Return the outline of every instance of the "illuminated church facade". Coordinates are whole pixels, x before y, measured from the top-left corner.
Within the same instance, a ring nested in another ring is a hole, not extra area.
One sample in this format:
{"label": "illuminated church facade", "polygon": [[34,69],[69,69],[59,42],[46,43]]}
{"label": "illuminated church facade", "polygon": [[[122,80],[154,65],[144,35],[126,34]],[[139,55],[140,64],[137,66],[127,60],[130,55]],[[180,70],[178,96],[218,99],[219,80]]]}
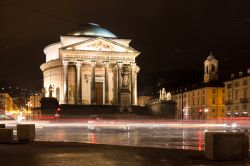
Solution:
{"label": "illuminated church facade", "polygon": [[46,57],[46,62],[40,66],[43,73],[44,86],[43,91],[44,97],[56,97],[60,104],[72,104],[95,105],[118,105],[121,101],[121,91],[128,91],[125,101],[131,105],[137,105],[137,73],[139,72],[139,68],[136,64],[136,57],[141,53],[129,46],[131,39],[120,39],[111,32],[96,24],[91,23],[86,25],[82,26],[82,30],[70,33],[66,35],[60,36],[60,42],[49,45],[44,50]]}

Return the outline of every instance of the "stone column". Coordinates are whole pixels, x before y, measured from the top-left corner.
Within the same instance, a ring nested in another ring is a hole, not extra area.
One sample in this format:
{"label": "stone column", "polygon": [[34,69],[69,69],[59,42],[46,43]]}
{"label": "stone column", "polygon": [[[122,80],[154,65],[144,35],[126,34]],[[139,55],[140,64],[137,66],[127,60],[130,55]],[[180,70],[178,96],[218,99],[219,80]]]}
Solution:
{"label": "stone column", "polygon": [[122,84],[122,74],[121,76],[122,72],[122,68],[123,64],[122,62],[118,62],[117,64],[118,68],[118,88],[117,93],[118,91],[118,101],[120,104],[120,92]]}
{"label": "stone column", "polygon": [[90,104],[95,104],[96,102],[96,95],[95,92],[96,94],[95,87],[95,72],[96,62],[95,61],[91,61],[91,83],[90,98]]}
{"label": "stone column", "polygon": [[108,72],[109,66],[109,62],[107,61],[102,62],[104,63],[105,71],[105,104],[109,104],[109,77],[107,76],[109,76]]}
{"label": "stone column", "polygon": [[134,75],[135,73],[134,78],[134,93],[133,91],[134,99],[134,105],[137,105],[138,104],[137,97],[137,71],[135,71]]}
{"label": "stone column", "polygon": [[66,104],[67,104],[68,100],[68,63],[70,63],[66,60],[63,60],[63,103]]}
{"label": "stone column", "polygon": [[131,104],[133,105],[137,105],[137,95],[136,90],[137,92],[136,79],[136,70],[135,72],[136,67],[136,63],[132,62],[130,65],[131,68],[130,69],[131,87]]}
{"label": "stone column", "polygon": [[82,70],[81,72],[82,68],[82,61],[77,61],[76,64],[76,102],[77,104],[81,104],[82,102],[82,80],[81,82],[82,78]]}
{"label": "stone column", "polygon": [[113,67],[113,104],[116,104],[114,105],[118,104],[118,68],[115,64]]}

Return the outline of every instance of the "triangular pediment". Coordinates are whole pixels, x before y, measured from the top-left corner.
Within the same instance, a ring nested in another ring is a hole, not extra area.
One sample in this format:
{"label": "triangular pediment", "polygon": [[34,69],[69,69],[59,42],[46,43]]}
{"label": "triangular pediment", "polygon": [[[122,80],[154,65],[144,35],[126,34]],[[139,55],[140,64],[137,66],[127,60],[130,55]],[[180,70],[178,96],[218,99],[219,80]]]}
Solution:
{"label": "triangular pediment", "polygon": [[130,47],[125,46],[121,44],[106,38],[99,37],[97,38],[91,39],[84,41],[80,42],[67,46],[66,46],[61,49],[69,50],[73,50],[90,51],[96,51],[113,52],[128,52],[135,53],[139,52]]}

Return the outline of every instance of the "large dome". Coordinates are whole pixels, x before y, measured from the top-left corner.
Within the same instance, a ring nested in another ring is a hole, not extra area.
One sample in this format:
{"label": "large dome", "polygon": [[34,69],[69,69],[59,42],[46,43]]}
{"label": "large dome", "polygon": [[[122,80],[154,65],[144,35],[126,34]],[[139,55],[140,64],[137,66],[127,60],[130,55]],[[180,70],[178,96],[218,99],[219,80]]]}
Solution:
{"label": "large dome", "polygon": [[81,26],[81,30],[78,30],[67,34],[67,35],[72,36],[83,36],[98,37],[113,38],[117,38],[117,36],[111,32],[106,29],[101,27],[100,25],[92,23],[88,23],[88,24]]}

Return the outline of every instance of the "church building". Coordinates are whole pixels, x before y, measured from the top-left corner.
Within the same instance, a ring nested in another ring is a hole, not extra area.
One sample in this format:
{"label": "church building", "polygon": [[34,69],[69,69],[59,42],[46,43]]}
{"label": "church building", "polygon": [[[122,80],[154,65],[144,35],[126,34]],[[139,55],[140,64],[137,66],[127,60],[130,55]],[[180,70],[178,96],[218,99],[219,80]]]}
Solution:
{"label": "church building", "polygon": [[[136,57],[141,53],[129,46],[131,39],[120,39],[111,32],[96,24],[90,23],[83,26],[81,30],[70,33],[60,36],[60,42],[54,43],[46,47],[44,50],[46,57],[46,62],[40,66],[43,73],[44,83],[43,93],[44,97],[56,97],[60,104],[106,105],[119,105],[122,99],[123,101],[130,105],[137,105],[137,73],[139,72],[139,68],[136,64]],[[126,95],[120,94],[126,91]]]}

